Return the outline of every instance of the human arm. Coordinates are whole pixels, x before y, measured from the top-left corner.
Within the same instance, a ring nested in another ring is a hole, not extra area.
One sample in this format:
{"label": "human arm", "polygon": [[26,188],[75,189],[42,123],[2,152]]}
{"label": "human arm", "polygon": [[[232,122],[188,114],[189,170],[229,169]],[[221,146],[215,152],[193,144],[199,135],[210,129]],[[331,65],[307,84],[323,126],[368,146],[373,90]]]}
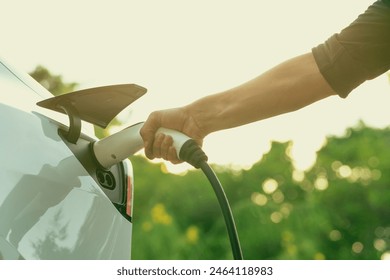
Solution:
{"label": "human arm", "polygon": [[175,152],[171,146],[172,140],[169,136],[159,135],[155,138],[155,133],[160,126],[181,131],[197,141],[201,144],[204,137],[213,132],[238,126],[296,110],[335,93],[322,76],[311,53],[307,53],[284,62],[255,78],[239,86],[220,93],[207,96],[183,107],[154,112],[149,117],[142,129],[141,134],[145,142],[145,153],[148,158],[161,157],[174,163],[178,162]]}
{"label": "human arm", "polygon": [[296,110],[335,93],[342,97],[346,97],[351,91],[365,81],[377,77],[390,69],[390,0],[378,0],[353,22],[339,33],[332,36],[322,44],[314,48],[311,52],[284,62],[254,79],[235,88],[200,99],[184,107],[152,113],[145,124],[142,133],[145,143],[146,154],[149,158],[160,157],[177,162],[175,152],[171,146],[172,139],[160,135],[155,139],[154,134],[160,126],[175,129],[183,132],[201,143],[204,137],[212,132],[241,125]]}

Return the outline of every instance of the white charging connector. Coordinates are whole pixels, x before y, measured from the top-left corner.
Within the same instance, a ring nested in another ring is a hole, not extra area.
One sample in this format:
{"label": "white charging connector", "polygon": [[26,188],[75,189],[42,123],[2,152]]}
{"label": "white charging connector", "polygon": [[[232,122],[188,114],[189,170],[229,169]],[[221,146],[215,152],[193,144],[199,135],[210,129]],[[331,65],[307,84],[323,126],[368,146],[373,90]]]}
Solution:
{"label": "white charging connector", "polygon": [[[140,133],[141,129],[145,122],[141,122],[128,127],[118,132],[100,140],[94,142],[92,147],[94,156],[100,165],[105,168],[108,168],[116,164],[133,155],[144,147],[144,143]],[[173,146],[176,150],[178,158],[180,158],[180,152],[184,144],[192,139],[182,133],[171,129],[159,128],[155,135],[162,133],[171,136],[173,139]]]}
{"label": "white charging connector", "polygon": [[175,148],[177,156],[180,160],[180,153],[183,146],[187,141],[192,140],[191,138],[184,134],[175,130],[164,128],[159,128],[156,133],[157,136],[160,133],[171,136],[173,140],[173,142],[172,146]]}
{"label": "white charging connector", "polygon": [[142,138],[140,134],[140,130],[145,123],[141,122],[126,128],[116,133],[95,142],[94,142],[92,147],[93,153],[97,161],[101,166],[105,168],[109,168],[114,165],[120,162],[139,151],[144,147],[144,143]]}

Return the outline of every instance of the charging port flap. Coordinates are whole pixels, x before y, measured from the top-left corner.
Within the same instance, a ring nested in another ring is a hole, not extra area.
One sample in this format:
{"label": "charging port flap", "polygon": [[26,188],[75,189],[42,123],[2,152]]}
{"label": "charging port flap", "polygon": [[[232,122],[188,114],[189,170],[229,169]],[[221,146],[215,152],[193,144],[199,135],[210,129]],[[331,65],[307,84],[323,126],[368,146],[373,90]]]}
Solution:
{"label": "charging port flap", "polygon": [[77,113],[77,117],[83,120],[99,126],[105,128],[121,111],[146,93],[147,89],[135,84],[121,84],[117,85],[112,85],[81,90],[54,97],[38,102],[36,105],[59,112],[69,114],[65,109],[70,107]]}

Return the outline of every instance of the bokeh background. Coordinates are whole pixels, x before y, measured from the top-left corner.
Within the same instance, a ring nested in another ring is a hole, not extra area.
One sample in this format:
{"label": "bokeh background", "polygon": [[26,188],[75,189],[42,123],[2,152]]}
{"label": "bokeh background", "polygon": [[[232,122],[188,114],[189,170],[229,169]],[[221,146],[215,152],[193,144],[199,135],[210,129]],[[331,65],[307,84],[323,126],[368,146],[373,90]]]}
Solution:
{"label": "bokeh background", "polygon": [[[121,83],[136,83],[148,88],[148,93],[119,116],[106,131],[97,130],[97,136],[102,137],[123,127],[143,120],[154,110],[184,105],[205,95],[221,91],[249,80],[284,60],[308,51],[351,22],[371,4],[372,0],[318,1],[257,1],[253,0],[233,1],[130,0],[98,1],[1,0],[3,14],[0,20],[2,31],[1,56],[32,75],[55,94],[89,87]],[[245,258],[250,259],[388,259],[390,254],[389,189],[389,117],[390,91],[388,74],[362,84],[345,100],[333,97],[293,113],[230,130],[215,133],[206,138],[204,148],[224,186],[236,220]],[[230,259],[231,255],[227,235],[219,208],[211,188],[203,175],[184,164],[175,166],[157,161],[147,161],[142,154],[132,157],[135,174],[135,208],[132,258],[137,259]]]}

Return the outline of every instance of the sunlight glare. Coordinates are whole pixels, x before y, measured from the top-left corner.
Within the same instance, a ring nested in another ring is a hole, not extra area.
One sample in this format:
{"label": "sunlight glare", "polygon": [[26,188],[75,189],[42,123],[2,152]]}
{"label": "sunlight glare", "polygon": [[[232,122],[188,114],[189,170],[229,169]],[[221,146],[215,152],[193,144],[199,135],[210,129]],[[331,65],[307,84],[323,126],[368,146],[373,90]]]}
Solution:
{"label": "sunlight glare", "polygon": [[278,183],[275,179],[269,178],[264,181],[262,185],[263,191],[267,194],[271,194],[275,192],[278,187]]}

